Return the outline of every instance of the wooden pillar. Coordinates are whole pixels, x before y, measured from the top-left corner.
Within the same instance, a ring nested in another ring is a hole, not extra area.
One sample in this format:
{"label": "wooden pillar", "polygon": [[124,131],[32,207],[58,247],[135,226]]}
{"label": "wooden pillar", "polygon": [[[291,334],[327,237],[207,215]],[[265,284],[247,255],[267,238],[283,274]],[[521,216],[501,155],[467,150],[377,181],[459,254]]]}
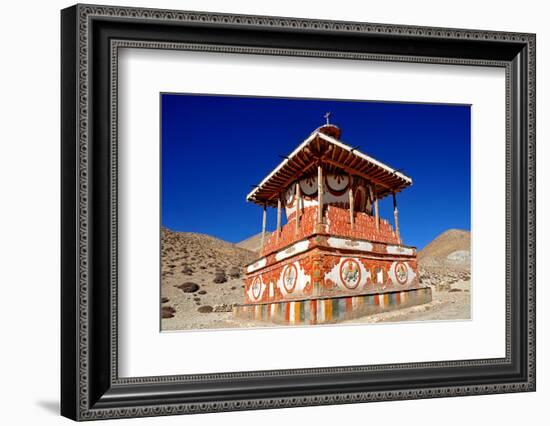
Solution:
{"label": "wooden pillar", "polygon": [[299,182],[297,180],[296,184],[295,193],[296,198],[295,225],[295,234],[297,235],[299,232],[300,223],[301,209],[301,190]]}
{"label": "wooden pillar", "polygon": [[367,183],[365,187],[366,193],[367,198],[368,196],[369,208],[367,212],[367,213],[372,216],[374,207],[373,205],[374,203],[373,189],[371,184],[369,183]]}
{"label": "wooden pillar", "polygon": [[317,223],[322,225],[323,221],[323,172],[321,163],[319,163],[318,166],[318,176],[317,180],[318,186],[318,212]]}
{"label": "wooden pillar", "polygon": [[263,252],[264,247],[265,243],[266,229],[266,204],[264,204],[263,207],[262,227],[261,244],[261,248],[260,252]]}
{"label": "wooden pillar", "polygon": [[352,185],[352,177],[353,176],[349,175],[349,208],[350,220],[351,228],[354,229],[354,197]]}
{"label": "wooden pillar", "polygon": [[279,240],[281,228],[281,194],[279,194],[277,205],[277,222],[276,241],[278,242]]}
{"label": "wooden pillar", "polygon": [[397,206],[396,195],[394,191],[393,194],[393,200],[394,214],[395,228],[395,232],[398,240],[401,241],[400,236],[399,230],[398,211]]}
{"label": "wooden pillar", "polygon": [[378,231],[380,227],[379,217],[378,200],[377,195],[378,194],[374,193],[374,201],[375,219],[375,223],[377,231]]}

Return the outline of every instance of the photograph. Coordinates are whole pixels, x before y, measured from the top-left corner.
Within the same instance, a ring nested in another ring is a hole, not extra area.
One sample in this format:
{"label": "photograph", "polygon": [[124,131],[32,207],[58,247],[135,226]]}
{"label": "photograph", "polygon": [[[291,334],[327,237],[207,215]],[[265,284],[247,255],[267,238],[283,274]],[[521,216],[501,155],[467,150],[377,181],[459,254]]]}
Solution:
{"label": "photograph", "polygon": [[178,331],[430,321],[468,321],[472,319],[471,276],[471,105],[370,100],[287,98],[185,93],[160,93],[161,197],[159,311],[161,331]]}

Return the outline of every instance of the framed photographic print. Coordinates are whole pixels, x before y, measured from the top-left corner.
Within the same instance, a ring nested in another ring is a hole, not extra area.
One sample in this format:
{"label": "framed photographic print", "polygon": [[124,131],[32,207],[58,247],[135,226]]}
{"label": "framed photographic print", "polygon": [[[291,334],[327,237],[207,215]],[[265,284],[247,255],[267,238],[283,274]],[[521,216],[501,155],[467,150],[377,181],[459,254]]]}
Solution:
{"label": "framed photographic print", "polygon": [[62,10],[62,414],[76,420],[147,416],[528,391],[535,391],[535,38],[532,34],[83,5]]}

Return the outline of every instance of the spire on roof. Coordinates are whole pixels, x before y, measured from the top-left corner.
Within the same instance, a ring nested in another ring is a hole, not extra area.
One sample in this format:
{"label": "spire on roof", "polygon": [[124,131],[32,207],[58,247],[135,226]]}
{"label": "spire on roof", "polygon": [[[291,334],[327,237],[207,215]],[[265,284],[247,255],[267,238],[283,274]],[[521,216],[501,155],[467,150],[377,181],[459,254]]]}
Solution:
{"label": "spire on roof", "polygon": [[332,137],[336,139],[339,139],[341,134],[341,130],[335,125],[330,123],[330,120],[331,112],[329,111],[322,116],[326,119],[326,124],[323,125],[316,130],[331,137]]}
{"label": "spire on roof", "polygon": [[329,118],[331,114],[331,112],[329,111],[324,114],[324,118],[326,119],[326,124],[327,126],[330,125]]}

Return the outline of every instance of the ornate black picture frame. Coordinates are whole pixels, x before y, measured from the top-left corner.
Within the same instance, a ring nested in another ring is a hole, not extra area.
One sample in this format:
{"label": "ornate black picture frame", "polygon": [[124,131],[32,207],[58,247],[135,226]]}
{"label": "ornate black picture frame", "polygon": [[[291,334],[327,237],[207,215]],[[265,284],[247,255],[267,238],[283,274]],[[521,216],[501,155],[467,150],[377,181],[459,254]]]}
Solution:
{"label": "ornate black picture frame", "polygon": [[[284,18],[83,5],[76,5],[61,12],[62,86],[62,270],[61,297],[62,337],[61,414],[75,420],[83,420],[240,410],[528,391],[535,391],[535,35],[515,33]],[[505,358],[421,363],[284,370],[178,376],[119,378],[117,363],[117,127],[117,52],[120,47],[152,48],[300,56],[501,67],[506,70],[506,149],[506,354]]]}

